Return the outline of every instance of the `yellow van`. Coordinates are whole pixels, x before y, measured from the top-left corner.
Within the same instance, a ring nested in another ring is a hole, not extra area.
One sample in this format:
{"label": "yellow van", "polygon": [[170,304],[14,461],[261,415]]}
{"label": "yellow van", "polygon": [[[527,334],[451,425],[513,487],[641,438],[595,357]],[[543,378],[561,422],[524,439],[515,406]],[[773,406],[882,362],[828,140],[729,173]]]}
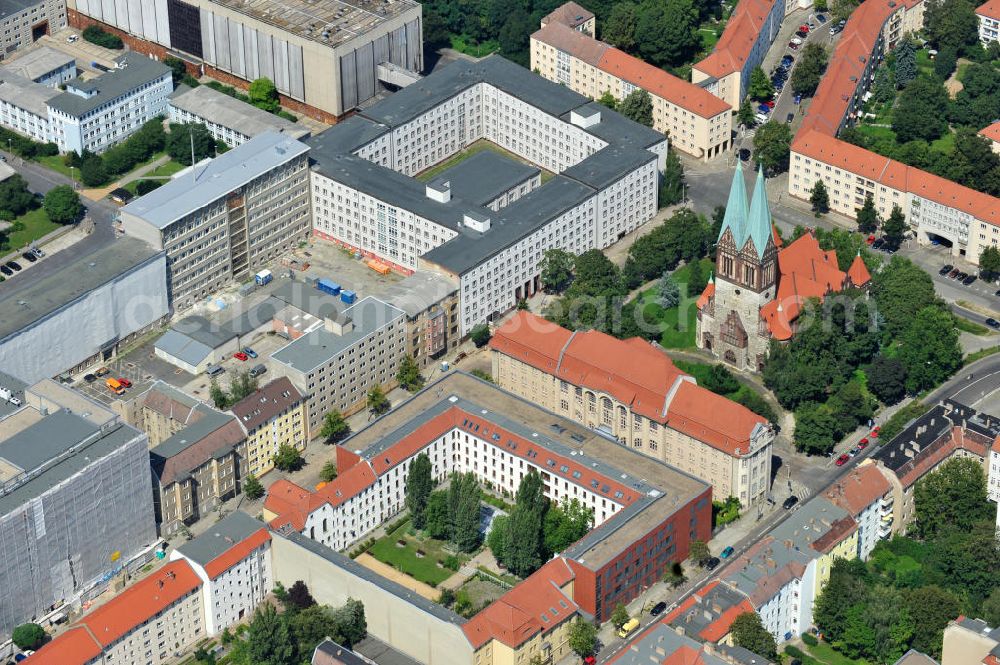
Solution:
{"label": "yellow van", "polygon": [[126,389],[121,383],[118,379],[112,378],[108,378],[106,381],[106,385],[110,391],[117,395],[120,395],[124,393]]}
{"label": "yellow van", "polygon": [[639,618],[631,618],[621,627],[618,633],[619,637],[625,638],[633,632],[639,627],[640,623]]}

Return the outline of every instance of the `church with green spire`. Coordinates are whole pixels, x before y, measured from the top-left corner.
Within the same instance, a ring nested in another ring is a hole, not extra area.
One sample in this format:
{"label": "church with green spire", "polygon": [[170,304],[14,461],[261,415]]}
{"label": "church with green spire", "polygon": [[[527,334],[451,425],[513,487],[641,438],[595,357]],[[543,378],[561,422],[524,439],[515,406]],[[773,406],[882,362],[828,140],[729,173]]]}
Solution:
{"label": "church with green spire", "polygon": [[752,195],[748,200],[742,167],[738,162],[727,202],[725,216],[717,243],[716,265],[713,278],[699,300],[696,338],[698,347],[707,349],[726,363],[740,370],[759,371],[766,360],[770,336],[760,311],[775,297],[778,274],[778,250],[773,229],[763,173],[759,169]]}

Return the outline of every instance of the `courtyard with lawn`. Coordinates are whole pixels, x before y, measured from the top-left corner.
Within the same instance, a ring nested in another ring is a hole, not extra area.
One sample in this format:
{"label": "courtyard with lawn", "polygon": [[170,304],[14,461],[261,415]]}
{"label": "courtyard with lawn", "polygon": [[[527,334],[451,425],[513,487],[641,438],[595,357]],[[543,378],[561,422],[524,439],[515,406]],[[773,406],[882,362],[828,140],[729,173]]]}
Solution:
{"label": "courtyard with lawn", "polygon": [[[688,293],[673,307],[663,307],[659,301],[659,289],[657,284],[641,292],[636,299],[642,306],[645,320],[658,326],[661,331],[659,342],[664,348],[683,349],[695,347],[697,312],[696,301],[701,292]],[[690,282],[692,265],[688,264],[672,272],[675,282],[683,288]],[[709,274],[715,268],[712,259],[701,259],[700,268],[703,275]]]}
{"label": "courtyard with lawn", "polygon": [[391,532],[376,541],[367,552],[380,561],[395,568],[419,581],[434,587],[450,577],[469,559],[469,555],[449,549],[447,542],[432,538],[414,529],[409,519]]}
{"label": "courtyard with lawn", "polygon": [[447,159],[423,171],[415,176],[418,181],[427,182],[431,180],[441,173],[460,164],[476,154],[486,151],[490,151],[515,162],[529,165],[541,169],[541,180],[543,184],[553,177],[553,173],[485,139],[480,139]]}

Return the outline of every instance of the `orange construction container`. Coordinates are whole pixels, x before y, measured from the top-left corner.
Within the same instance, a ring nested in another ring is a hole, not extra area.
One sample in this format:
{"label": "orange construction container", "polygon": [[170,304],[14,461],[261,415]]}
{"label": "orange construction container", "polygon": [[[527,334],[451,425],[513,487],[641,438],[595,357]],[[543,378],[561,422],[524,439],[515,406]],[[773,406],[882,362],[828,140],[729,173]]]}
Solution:
{"label": "orange construction container", "polygon": [[368,267],[382,275],[386,275],[390,272],[390,268],[384,264],[378,261],[374,260],[370,260],[366,263]]}

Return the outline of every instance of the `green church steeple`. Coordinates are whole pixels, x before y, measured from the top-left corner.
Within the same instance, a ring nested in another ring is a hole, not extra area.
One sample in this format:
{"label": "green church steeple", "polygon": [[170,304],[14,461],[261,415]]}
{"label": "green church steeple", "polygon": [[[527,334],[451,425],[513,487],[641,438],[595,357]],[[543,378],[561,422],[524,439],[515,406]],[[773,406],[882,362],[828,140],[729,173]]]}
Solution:
{"label": "green church steeple", "polygon": [[738,250],[743,245],[747,227],[748,211],[747,194],[741,164],[737,162],[735,174],[731,186],[723,222],[718,240],[722,238],[727,228],[731,229],[733,240]]}
{"label": "green church steeple", "polygon": [[746,236],[738,246],[743,246],[747,240],[752,242],[759,258],[763,258],[768,242],[772,236],[772,220],[765,187],[763,169],[759,167],[746,225]]}

